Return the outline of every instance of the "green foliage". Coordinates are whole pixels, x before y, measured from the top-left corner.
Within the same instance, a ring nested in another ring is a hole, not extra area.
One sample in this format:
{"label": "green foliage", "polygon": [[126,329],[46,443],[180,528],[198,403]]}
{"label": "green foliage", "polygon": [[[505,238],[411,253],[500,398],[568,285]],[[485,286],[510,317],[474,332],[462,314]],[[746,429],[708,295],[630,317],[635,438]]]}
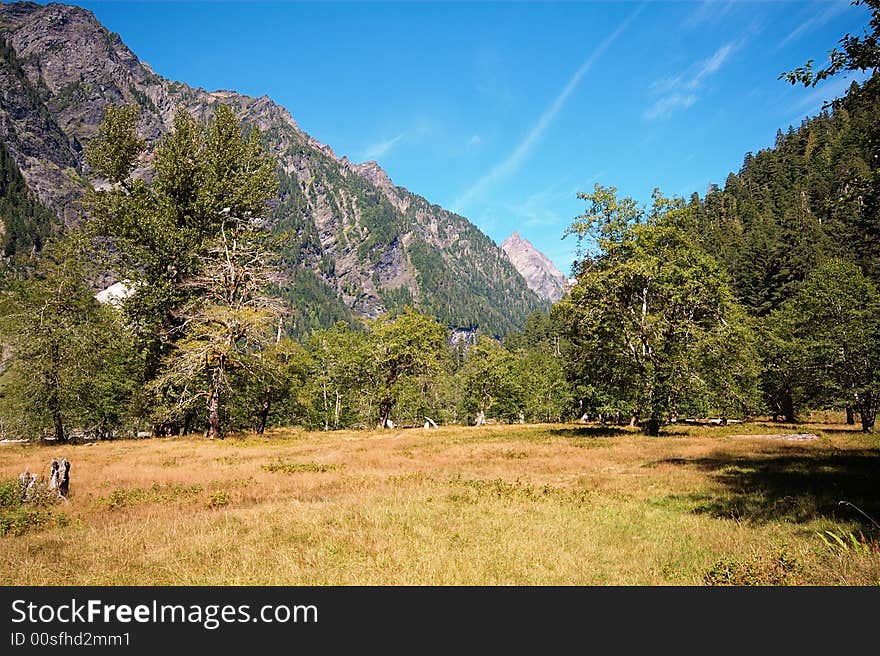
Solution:
{"label": "green foliage", "polygon": [[[90,229],[108,264],[133,292],[123,303],[126,324],[134,334],[142,365],[139,382],[155,395],[143,401],[144,414],[155,418],[154,432],[179,430],[179,424],[191,422],[194,402],[206,388],[214,400],[229,383],[226,373],[227,359],[252,348],[240,340],[264,331],[271,319],[261,286],[272,281],[259,279],[268,265],[263,251],[253,246],[263,238],[263,226],[269,212],[267,201],[276,193],[275,164],[264,151],[258,131],[244,133],[230,108],[220,104],[208,125],[200,125],[182,108],[175,114],[173,130],[157,145],[153,162],[156,174],[150,183],[129,177],[143,144],[135,132],[137,109],[108,107],[97,137],[87,146],[87,161],[113,184],[108,188],[86,194],[92,217]],[[210,411],[212,432],[219,423],[219,412]],[[210,383],[195,383],[198,376],[211,378]]]}
{"label": "green foliage", "polygon": [[18,536],[49,521],[52,517],[49,507],[57,501],[57,497],[53,497],[42,493],[43,487],[38,486],[34,496],[26,500],[22,497],[22,487],[18,480],[0,481],[0,536],[9,535]]}
{"label": "green foliage", "polygon": [[408,309],[395,317],[381,317],[370,323],[369,328],[373,351],[374,365],[374,393],[377,401],[379,426],[384,427],[397,401],[404,385],[420,378],[425,385],[430,384],[431,377],[443,368],[449,356],[447,330],[432,317]]}
{"label": "green foliage", "polygon": [[854,36],[848,33],[839,40],[841,49],[834,48],[828,54],[828,64],[817,70],[813,68],[814,59],[809,60],[806,64],[791,71],[780,74],[779,78],[788,80],[792,85],[802,84],[807,87],[815,86],[820,82],[843,71],[877,71],[880,67],[880,0],[853,0],[852,5],[865,5],[871,12],[870,24],[871,32],[866,29],[863,34]]}
{"label": "green foliage", "polygon": [[[582,404],[594,412],[616,406],[615,411],[629,411],[645,420],[645,431],[655,435],[663,421],[691,410],[695,398],[709,396],[745,410],[753,397],[754,377],[747,368],[752,355],[747,329],[721,266],[677,226],[684,204],[656,195],[651,213],[642,212],[628,198],[618,202],[615,190],[596,186],[595,193],[581,195],[590,205],[587,213],[573,224],[569,231],[594,241],[599,253],[583,257],[577,273],[577,285],[553,310],[567,327],[573,379],[581,382]],[[721,358],[729,359],[719,372],[717,365]]]}
{"label": "green foliage", "polygon": [[786,551],[782,550],[773,556],[756,556],[743,560],[728,558],[722,559],[713,564],[705,574],[704,579],[705,584],[711,586],[752,586],[789,585],[797,583],[803,568],[800,562]]}
{"label": "green foliage", "polygon": [[208,507],[213,508],[219,508],[227,506],[230,502],[230,496],[226,491],[220,490],[216,490],[211,495],[208,501]]}
{"label": "green foliage", "polygon": [[30,192],[21,173],[5,145],[0,141],[0,224],[2,231],[0,238],[0,249],[4,258],[19,254],[25,254],[32,250],[39,251],[52,233],[58,221],[54,214],[38,202]]}
{"label": "green foliage", "polygon": [[794,295],[810,272],[824,260],[833,257],[855,261],[874,282],[880,282],[880,144],[880,80],[875,76],[860,86],[854,82],[846,96],[832,103],[832,111],[825,111],[786,132],[779,131],[773,148],[746,155],[740,172],[729,176],[723,189],[714,186],[702,200],[696,193],[687,204],[687,214],[680,217],[679,226],[725,265],[737,296],[753,316],[765,316]]}
{"label": "green foliage", "polygon": [[246,372],[252,378],[268,364],[262,355],[276,337],[274,331],[282,309],[279,302],[266,294],[267,283],[276,272],[271,262],[271,254],[263,250],[261,242],[266,236],[251,221],[229,217],[204,257],[198,274],[184,280],[184,285],[197,291],[192,300],[180,310],[181,326],[178,338],[161,363],[161,372],[150,384],[159,397],[173,398],[173,405],[161,408],[162,415],[179,421],[192,411],[196,402],[202,399],[208,406],[209,437],[221,437],[220,416],[227,396],[237,379],[229,375],[237,370]]}
{"label": "green foliage", "polygon": [[116,488],[105,497],[99,497],[98,502],[110,510],[118,510],[137,505],[148,503],[164,504],[199,495],[203,490],[200,484],[186,485],[175,483],[170,484],[154,482],[149,488]]}
{"label": "green foliage", "polygon": [[139,111],[137,107],[108,105],[104,111],[104,117],[99,127],[97,137],[86,151],[85,160],[94,170],[96,174],[112,183],[122,183],[126,181],[136,165],[136,158],[145,147],[145,142],[138,137],[136,131],[136,123]]}
{"label": "green foliage", "polygon": [[519,417],[522,401],[522,390],[520,382],[517,378],[517,368],[514,354],[495,341],[485,336],[480,336],[475,344],[470,348],[460,373],[464,416],[470,421],[474,421],[480,414],[508,421],[516,421]]}
{"label": "green foliage", "polygon": [[66,440],[72,427],[100,436],[110,436],[121,427],[127,410],[126,401],[131,395],[131,366],[133,358],[130,340],[109,308],[99,306],[85,282],[86,275],[81,241],[72,236],[65,241],[48,244],[30,276],[6,280],[6,291],[0,299],[0,335],[12,352],[11,362],[0,378],[0,411],[11,431],[32,439],[51,433],[59,441]]}
{"label": "green foliage", "polygon": [[859,531],[858,535],[851,531],[846,531],[842,529],[836,530],[837,531],[828,529],[823,532],[815,532],[826,547],[833,553],[839,555],[849,552],[866,555],[870,554],[878,549],[877,543],[866,538],[863,532]]}
{"label": "green foliage", "polygon": [[795,370],[800,374],[799,387],[804,400],[825,407],[852,407],[860,414],[864,431],[872,431],[880,399],[880,291],[854,264],[832,258],[816,269],[805,282],[798,294],[781,308],[776,319],[781,340],[787,343]]}
{"label": "green foliage", "polygon": [[324,473],[338,469],[339,465],[315,463],[314,462],[306,463],[277,462],[261,466],[266,471],[274,473],[280,472],[289,474],[305,472],[320,473]]}
{"label": "green foliage", "polygon": [[368,392],[374,384],[372,349],[368,333],[353,330],[343,322],[339,322],[333,328],[315,332],[306,343],[307,353],[302,362],[303,384],[300,393],[300,399],[306,410],[305,423],[313,427],[320,427],[325,430],[372,423],[373,399]]}

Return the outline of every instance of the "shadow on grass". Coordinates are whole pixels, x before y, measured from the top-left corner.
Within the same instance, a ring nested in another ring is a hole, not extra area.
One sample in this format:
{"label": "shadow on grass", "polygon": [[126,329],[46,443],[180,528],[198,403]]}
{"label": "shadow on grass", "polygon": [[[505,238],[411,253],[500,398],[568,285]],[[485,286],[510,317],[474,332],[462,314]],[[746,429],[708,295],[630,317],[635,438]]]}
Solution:
{"label": "shadow on grass", "polygon": [[550,434],[557,437],[578,438],[591,438],[616,437],[633,433],[623,428],[608,426],[584,426],[582,427],[577,427],[554,429],[550,429]]}
{"label": "shadow on grass", "polygon": [[730,518],[760,524],[774,521],[805,522],[822,518],[838,522],[858,522],[869,528],[874,528],[870,521],[840,501],[849,501],[880,523],[880,450],[868,449],[859,451],[757,455],[743,456],[721,453],[699,458],[671,458],[648,463],[649,467],[664,465],[691,467],[707,472],[722,488],[721,492],[678,495],[659,500],[659,504],[716,517]]}

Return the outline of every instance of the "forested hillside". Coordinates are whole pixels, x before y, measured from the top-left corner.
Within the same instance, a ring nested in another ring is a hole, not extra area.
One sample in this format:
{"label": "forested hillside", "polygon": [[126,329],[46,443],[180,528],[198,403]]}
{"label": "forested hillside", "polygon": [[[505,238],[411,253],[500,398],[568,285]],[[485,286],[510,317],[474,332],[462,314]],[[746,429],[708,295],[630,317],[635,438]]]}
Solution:
{"label": "forested hillside", "polygon": [[694,236],[728,268],[737,296],[754,315],[764,316],[794,294],[809,273],[826,258],[837,257],[855,261],[874,282],[880,282],[880,222],[877,169],[880,158],[880,81],[874,76],[862,86],[853,83],[845,97],[834,100],[821,114],[785,131],[778,131],[774,147],[746,156],[741,170],[728,176],[723,188],[713,188],[703,199],[695,194],[690,201]]}
{"label": "forested hillside", "polygon": [[40,204],[32,195],[18,167],[4,144],[0,141],[0,245],[3,257],[8,257],[16,253],[26,253],[32,251],[39,251],[47,238],[51,235],[53,227],[57,220],[52,212]]}

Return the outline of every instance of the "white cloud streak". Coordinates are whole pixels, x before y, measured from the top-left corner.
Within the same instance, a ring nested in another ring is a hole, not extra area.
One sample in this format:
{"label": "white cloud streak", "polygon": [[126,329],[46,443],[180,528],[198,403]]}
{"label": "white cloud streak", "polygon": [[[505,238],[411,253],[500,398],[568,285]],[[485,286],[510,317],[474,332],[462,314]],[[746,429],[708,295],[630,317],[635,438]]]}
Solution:
{"label": "white cloud streak", "polygon": [[652,86],[652,92],[661,94],[643,114],[644,118],[648,120],[655,120],[670,117],[677,109],[687,109],[697,102],[699,98],[697,93],[707,79],[718,71],[741,44],[736,42],[731,42],[722,46],[710,57],[691,66],[687,71],[672,78],[659,81]]}
{"label": "white cloud streak", "polygon": [[689,30],[697,27],[704,23],[715,23],[721,20],[734,6],[736,0],[705,0],[699,4],[696,10],[686,17],[682,26]]}
{"label": "white cloud streak", "polygon": [[824,25],[848,8],[850,4],[848,0],[843,0],[832,2],[825,11],[803,22],[790,32],[778,45],[776,50],[782,49],[789,43],[810,32]]}
{"label": "white cloud streak", "polygon": [[401,133],[396,136],[373,144],[367,147],[364,152],[363,157],[364,160],[375,160],[389,153],[406,135],[406,133]]}
{"label": "white cloud streak", "polygon": [[512,153],[479,179],[452,204],[455,211],[462,212],[481,193],[516,172],[540,140],[580,81],[596,62],[638,15],[644,9],[641,5],[623,21],[613,33],[606,37],[578,69]]}

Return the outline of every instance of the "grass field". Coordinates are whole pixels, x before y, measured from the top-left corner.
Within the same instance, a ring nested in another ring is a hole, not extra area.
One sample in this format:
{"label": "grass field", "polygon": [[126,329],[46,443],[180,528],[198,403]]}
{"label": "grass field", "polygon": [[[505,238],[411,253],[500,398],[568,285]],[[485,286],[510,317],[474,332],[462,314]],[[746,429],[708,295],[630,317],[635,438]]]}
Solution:
{"label": "grass field", "polygon": [[[880,440],[839,424],[785,426],[758,423],[720,427],[676,427],[653,439],[623,429],[552,425],[314,433],[282,429],[262,438],[249,435],[214,442],[195,437],[109,442],[72,446],[0,444],[0,480],[10,481],[26,468],[47,473],[50,459],[62,455],[72,461],[70,500],[11,522],[9,507],[0,549],[0,584],[198,585],[453,584],[673,585],[736,584],[880,584],[880,552],[870,522],[840,500],[849,501],[873,517],[880,519]],[[819,440],[799,442],[734,436],[809,431],[821,435]],[[831,547],[817,534],[827,530],[842,538],[842,545],[825,533]]]}

